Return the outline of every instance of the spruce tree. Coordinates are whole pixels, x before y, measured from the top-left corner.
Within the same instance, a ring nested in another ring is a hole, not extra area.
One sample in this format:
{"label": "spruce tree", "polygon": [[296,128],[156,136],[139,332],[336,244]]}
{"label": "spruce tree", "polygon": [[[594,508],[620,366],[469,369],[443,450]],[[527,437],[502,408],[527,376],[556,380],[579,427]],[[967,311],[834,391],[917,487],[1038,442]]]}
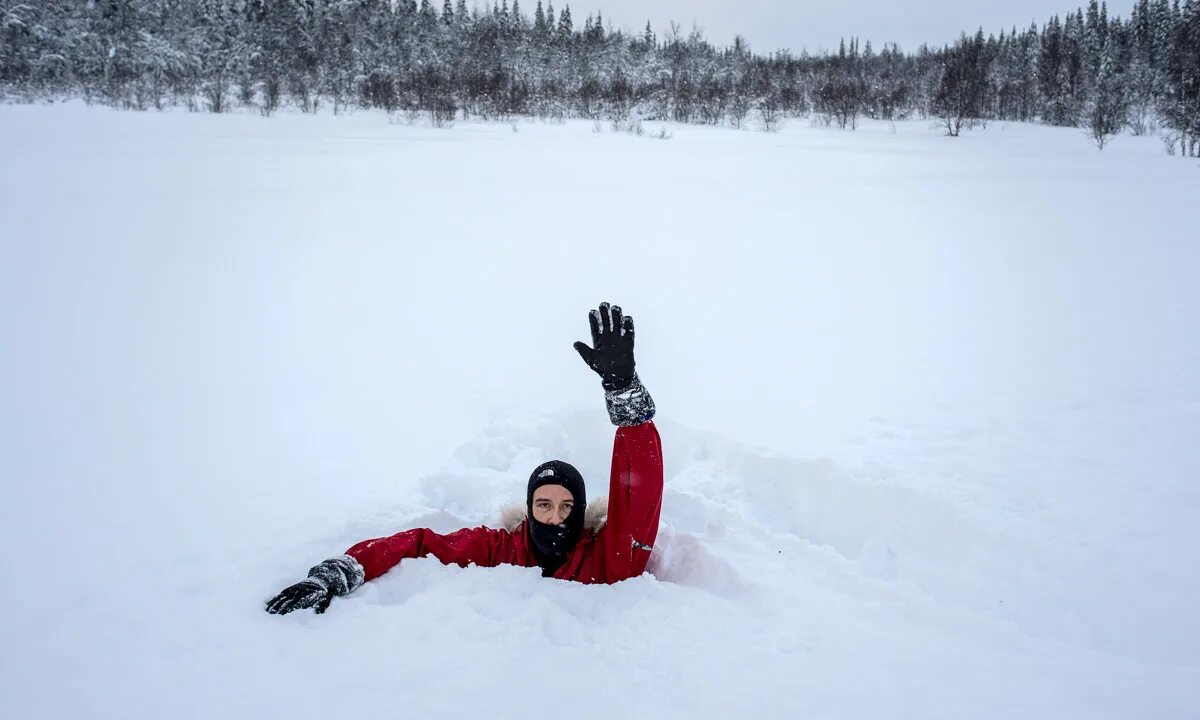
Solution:
{"label": "spruce tree", "polygon": [[559,35],[565,39],[569,39],[573,34],[574,30],[571,15],[570,5],[567,5],[561,13],[558,26]]}
{"label": "spruce tree", "polygon": [[1173,132],[1172,140],[1184,156],[1200,156],[1200,1],[1188,0],[1176,16],[1172,10],[1171,27],[1172,42],[1164,62],[1162,92],[1159,103],[1159,110],[1166,124]]}
{"label": "spruce tree", "polygon": [[742,117],[753,106],[777,119],[784,112],[816,111],[852,128],[858,112],[882,119],[968,106],[967,119],[1000,118],[1110,127],[1125,101],[1133,132],[1146,132],[1158,118],[1177,149],[1192,152],[1200,132],[1197,107],[1200,35],[1197,0],[1133,0],[1129,22],[1122,21],[1102,0],[1088,0],[1082,9],[1019,32],[1015,27],[991,36],[979,31],[940,51],[923,46],[910,55],[886,44],[880,49],[849,34],[833,53],[754,55],[739,35],[728,48],[715,48],[697,31],[682,34],[677,23],[661,48],[649,21],[640,35],[608,34],[601,12],[587,18],[578,44],[569,7],[557,15],[550,0],[538,0],[531,22],[523,18],[519,0],[470,11],[462,0],[351,0],[110,0],[26,2],[0,7],[0,91],[10,97],[83,93],[89,98],[126,107],[159,107],[171,102],[223,111],[239,100],[267,113],[287,101],[309,111],[320,101],[386,108],[418,108],[445,119],[457,98],[481,114],[527,112],[593,116],[602,111],[623,117],[638,101],[650,116],[714,123]]}

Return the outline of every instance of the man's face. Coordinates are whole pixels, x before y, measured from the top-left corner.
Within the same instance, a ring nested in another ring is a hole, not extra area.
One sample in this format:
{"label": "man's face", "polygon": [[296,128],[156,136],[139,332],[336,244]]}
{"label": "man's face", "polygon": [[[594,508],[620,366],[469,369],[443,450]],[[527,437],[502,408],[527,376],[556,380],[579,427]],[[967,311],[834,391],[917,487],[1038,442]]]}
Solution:
{"label": "man's face", "polygon": [[570,514],[574,505],[573,497],[570,491],[559,485],[550,484],[542,486],[536,489],[533,496],[532,507],[534,519],[545,524],[558,525],[563,523]]}

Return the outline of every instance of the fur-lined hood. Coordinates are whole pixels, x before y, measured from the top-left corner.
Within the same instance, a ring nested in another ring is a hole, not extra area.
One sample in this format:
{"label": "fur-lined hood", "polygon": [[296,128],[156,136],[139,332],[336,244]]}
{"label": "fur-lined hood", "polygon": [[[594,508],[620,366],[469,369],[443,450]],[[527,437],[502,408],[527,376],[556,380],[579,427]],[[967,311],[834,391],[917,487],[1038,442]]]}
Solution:
{"label": "fur-lined hood", "polygon": [[[606,496],[591,500],[585,510],[584,529],[596,535],[606,522],[608,511],[608,500]],[[527,510],[525,504],[513,504],[502,508],[499,519],[499,527],[510,532],[515,532],[527,518]]]}

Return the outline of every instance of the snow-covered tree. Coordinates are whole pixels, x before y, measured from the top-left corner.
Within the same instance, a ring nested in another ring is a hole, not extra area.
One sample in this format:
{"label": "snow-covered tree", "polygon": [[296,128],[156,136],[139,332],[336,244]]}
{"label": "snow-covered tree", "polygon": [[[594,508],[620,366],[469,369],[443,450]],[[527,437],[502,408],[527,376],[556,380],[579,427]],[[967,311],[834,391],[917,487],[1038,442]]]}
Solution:
{"label": "snow-covered tree", "polygon": [[861,114],[885,120],[935,112],[954,128],[995,118],[1100,128],[1103,143],[1112,135],[1113,118],[1125,117],[1134,132],[1148,132],[1161,123],[1176,150],[1191,153],[1200,134],[1197,118],[1198,0],[1134,0],[1129,22],[1112,15],[1101,0],[1037,26],[985,35],[982,29],[949,47],[904,53],[897,46],[847,38],[833,54],[753,53],[740,35],[727,47],[716,47],[696,28],[687,33],[675,22],[660,39],[648,20],[643,32],[630,36],[608,27],[598,11],[576,29],[570,6],[556,12],[551,0],[538,0],[530,20],[518,0],[498,0],[470,11],[464,0],[379,0],[0,0],[0,92],[16,97],[75,94],[125,107],[161,107],[171,102],[223,112],[240,103],[269,113],[286,101],[308,111],[328,102],[336,111],[348,104],[423,113],[444,124],[455,111],[493,117],[516,113],[622,119],[634,115],[687,122],[742,124],[755,110],[763,125],[776,126],[785,117],[815,112],[818,119],[852,130]]}

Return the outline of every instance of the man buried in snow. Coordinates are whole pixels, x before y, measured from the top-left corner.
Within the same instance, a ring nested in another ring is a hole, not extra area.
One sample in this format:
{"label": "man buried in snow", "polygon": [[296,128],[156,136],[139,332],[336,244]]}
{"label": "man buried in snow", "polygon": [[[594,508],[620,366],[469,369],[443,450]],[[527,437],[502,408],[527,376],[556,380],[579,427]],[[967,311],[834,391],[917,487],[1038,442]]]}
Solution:
{"label": "man buried in snow", "polygon": [[583,478],[571,464],[553,460],[535,468],[528,482],[524,511],[506,519],[504,530],[481,527],[440,535],[428,529],[411,529],[388,537],[363,541],[350,548],[343,556],[324,561],[309,571],[308,578],[283,590],[266,604],[268,613],[281,614],[312,607],[317,614],[326,611],[333,597],[350,593],[366,581],[380,576],[406,558],[433,556],[446,564],[489,566],[504,564],[542,568],[542,576],[588,583],[613,583],[643,574],[658,530],[663,488],[663,470],[659,436],[652,421],[655,405],[635,373],[633,319],[605,303],[589,314],[593,348],[577,341],[575,348],[589,367],[601,376],[610,420],[617,426],[613,449],[607,510],[597,501],[588,509]]}

